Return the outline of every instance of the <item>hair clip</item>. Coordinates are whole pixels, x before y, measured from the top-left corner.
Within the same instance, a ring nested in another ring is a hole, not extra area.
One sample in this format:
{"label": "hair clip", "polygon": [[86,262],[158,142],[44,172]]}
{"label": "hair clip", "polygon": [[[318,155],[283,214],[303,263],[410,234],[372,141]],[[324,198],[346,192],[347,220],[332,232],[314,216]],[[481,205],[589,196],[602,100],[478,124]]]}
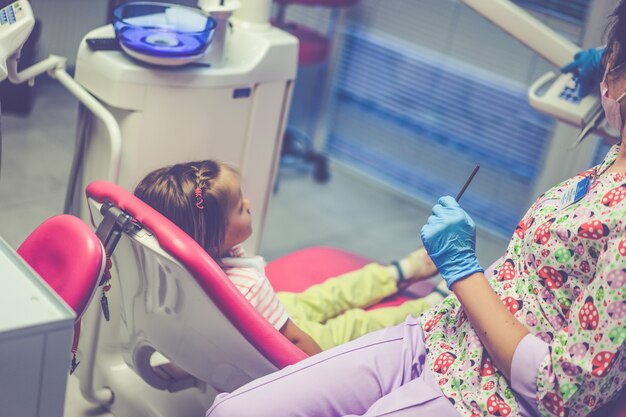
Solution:
{"label": "hair clip", "polygon": [[196,207],[199,209],[204,209],[202,194],[202,191],[200,187],[197,187],[195,191],[196,201]]}

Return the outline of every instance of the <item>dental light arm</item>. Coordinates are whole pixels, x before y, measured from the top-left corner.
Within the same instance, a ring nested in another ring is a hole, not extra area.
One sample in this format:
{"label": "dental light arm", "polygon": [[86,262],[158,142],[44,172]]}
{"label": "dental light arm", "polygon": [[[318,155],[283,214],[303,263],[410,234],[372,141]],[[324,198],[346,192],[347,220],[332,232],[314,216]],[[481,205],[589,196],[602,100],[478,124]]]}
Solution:
{"label": "dental light arm", "polygon": [[[577,89],[571,74],[560,74],[553,72],[548,72],[533,83],[528,92],[529,104],[536,109],[564,122],[582,129],[580,134],[574,143],[574,147],[591,133],[597,134],[614,141],[620,134],[609,127],[604,118],[598,95],[590,94],[583,98],[578,97]],[[580,50],[578,46],[553,30],[520,7],[507,0],[460,0],[466,5],[471,8],[514,37],[549,62],[560,68],[571,62],[576,52]]]}
{"label": "dental light arm", "polygon": [[548,61],[558,67],[562,67],[571,62],[574,54],[580,50],[579,46],[560,35],[520,7],[507,0],[460,0],[465,4],[520,41]]}

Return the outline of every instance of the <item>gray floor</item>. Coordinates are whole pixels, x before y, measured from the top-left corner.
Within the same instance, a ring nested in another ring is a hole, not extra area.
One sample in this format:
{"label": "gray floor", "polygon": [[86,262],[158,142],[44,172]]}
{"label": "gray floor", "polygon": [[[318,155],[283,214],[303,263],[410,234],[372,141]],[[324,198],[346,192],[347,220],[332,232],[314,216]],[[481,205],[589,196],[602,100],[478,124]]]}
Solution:
{"label": "gray floor", "polygon": [[[297,249],[314,245],[330,245],[344,248],[381,261],[396,259],[419,245],[419,229],[429,215],[430,205],[418,202],[363,177],[338,164],[331,164],[332,178],[328,184],[320,185],[308,177],[285,172],[281,176],[279,189],[271,201],[260,252],[269,260]],[[58,84],[50,80],[42,80],[36,87],[33,111],[29,116],[2,115],[2,163],[0,181],[0,235],[16,248],[30,232],[46,218],[62,212],[66,186],[73,152],[77,111],[77,101]],[[478,253],[481,261],[485,266],[503,252],[506,240],[478,231]]]}

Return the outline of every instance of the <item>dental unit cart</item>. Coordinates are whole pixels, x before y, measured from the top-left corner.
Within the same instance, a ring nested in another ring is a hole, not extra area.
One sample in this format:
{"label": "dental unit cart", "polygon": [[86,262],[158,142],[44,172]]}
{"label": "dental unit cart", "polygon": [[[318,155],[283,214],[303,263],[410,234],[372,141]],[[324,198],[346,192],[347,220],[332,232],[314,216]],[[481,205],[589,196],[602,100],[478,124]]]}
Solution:
{"label": "dental unit cart", "polygon": [[[251,201],[253,234],[246,246],[248,252],[257,253],[265,216],[277,167],[281,140],[296,72],[297,54],[297,39],[270,25],[253,25],[231,19],[232,29],[226,30],[226,20],[219,15],[212,43],[224,41],[223,45],[208,45],[209,58],[183,66],[161,66],[146,64],[120,51],[91,51],[84,40],[91,38],[109,38],[115,35],[111,25],[98,28],[88,33],[80,44],[76,62],[76,80],[114,115],[122,138],[119,150],[113,149],[103,125],[87,112],[81,112],[78,135],[80,144],[75,159],[75,177],[67,194],[73,196],[66,206],[66,211],[80,213],[80,217],[89,221],[83,194],[86,185],[97,179],[110,180],[132,191],[140,179],[154,169],[178,162],[215,159],[228,163],[240,172],[245,193]],[[225,5],[213,5],[219,13],[230,15],[238,3],[226,0]]]}

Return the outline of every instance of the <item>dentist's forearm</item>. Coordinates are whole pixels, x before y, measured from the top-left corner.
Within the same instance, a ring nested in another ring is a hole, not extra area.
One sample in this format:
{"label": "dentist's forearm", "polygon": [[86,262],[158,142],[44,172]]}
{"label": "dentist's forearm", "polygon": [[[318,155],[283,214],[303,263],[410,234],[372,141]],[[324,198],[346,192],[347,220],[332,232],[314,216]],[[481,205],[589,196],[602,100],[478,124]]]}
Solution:
{"label": "dentist's forearm", "polygon": [[483,273],[475,273],[464,279],[457,281],[452,286],[452,290],[460,301],[469,320],[491,357],[494,364],[510,382],[511,372],[511,365],[514,353],[519,343],[529,332],[513,315],[506,307],[492,288]]}

